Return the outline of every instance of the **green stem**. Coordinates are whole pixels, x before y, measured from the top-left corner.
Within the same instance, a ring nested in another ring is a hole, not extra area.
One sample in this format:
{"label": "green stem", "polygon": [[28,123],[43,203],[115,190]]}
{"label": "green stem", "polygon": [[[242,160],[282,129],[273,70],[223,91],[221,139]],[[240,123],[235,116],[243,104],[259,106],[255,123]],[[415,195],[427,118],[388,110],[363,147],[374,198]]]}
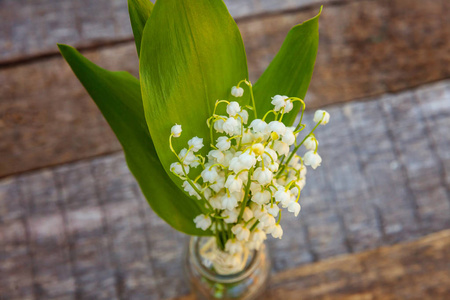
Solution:
{"label": "green stem", "polygon": [[240,212],[238,216],[238,223],[241,221],[242,217],[243,214],[249,198],[249,191],[251,183],[251,176],[253,172],[253,168],[248,171],[248,179],[245,191],[245,196],[243,201],[242,204]]}

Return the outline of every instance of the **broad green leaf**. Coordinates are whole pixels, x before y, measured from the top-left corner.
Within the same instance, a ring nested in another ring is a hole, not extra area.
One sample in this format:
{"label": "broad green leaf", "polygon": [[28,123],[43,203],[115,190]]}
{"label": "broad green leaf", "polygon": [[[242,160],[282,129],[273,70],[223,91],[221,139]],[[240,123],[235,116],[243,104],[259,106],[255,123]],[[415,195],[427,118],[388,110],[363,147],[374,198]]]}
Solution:
{"label": "broad green leaf", "polygon": [[[176,158],[169,148],[170,129],[175,123],[182,124],[183,131],[180,138],[174,139],[174,146],[177,152],[187,146],[187,142],[191,137],[197,136],[204,139],[204,147],[201,152],[204,156],[210,144],[210,134],[206,122],[213,112],[215,101],[219,99],[229,99],[231,87],[248,76],[245,51],[240,33],[235,22],[228,12],[222,0],[158,0],[144,30],[141,48],[140,67],[141,86],[146,120],[160,160],[171,178],[180,186],[180,180],[167,169]],[[246,104],[249,98],[239,98],[240,104]]]}
{"label": "broad green leaf", "polygon": [[135,41],[138,57],[140,56],[140,49],[142,37],[143,30],[146,23],[151,14],[153,7],[153,3],[148,0],[128,0],[128,8],[130,19],[132,29]]}
{"label": "broad green leaf", "polygon": [[[273,108],[270,98],[277,94],[304,99],[312,76],[318,48],[319,37],[318,28],[318,22],[322,9],[321,7],[319,14],[313,18],[301,24],[295,26],[291,29],[282,45],[280,50],[264,73],[263,73],[254,86],[254,93],[257,103],[257,107],[258,117],[262,117],[264,113]],[[294,109],[283,117],[283,122],[287,125],[291,125],[294,121],[301,107],[300,102],[295,102]]]}
{"label": "broad green leaf", "polygon": [[158,158],[146,124],[143,109],[139,81],[127,72],[111,72],[99,67],[88,60],[72,47],[65,45],[58,45],[62,54],[78,78],[86,89],[101,111],[122,145],[129,168],[137,180],[144,195],[155,212],[163,219],[177,230],[194,235],[204,235],[204,231],[196,229],[193,220],[201,212],[197,204],[178,189],[166,174]]}

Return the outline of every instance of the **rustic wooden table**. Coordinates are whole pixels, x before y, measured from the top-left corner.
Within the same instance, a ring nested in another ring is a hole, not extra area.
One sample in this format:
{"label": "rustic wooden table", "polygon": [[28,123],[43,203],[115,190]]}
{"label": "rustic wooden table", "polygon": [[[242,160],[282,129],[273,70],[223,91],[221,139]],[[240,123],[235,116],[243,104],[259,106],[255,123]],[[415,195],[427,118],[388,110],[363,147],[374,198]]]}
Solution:
{"label": "rustic wooden table", "polygon": [[[381,1],[328,0],[321,21],[321,41],[315,75],[307,100],[310,107],[326,106],[333,119],[318,132],[323,166],[308,174],[307,185],[301,200],[302,210],[298,219],[290,216],[284,219],[285,237],[280,241],[269,240],[274,276],[266,298],[275,299],[447,299],[450,293],[450,89],[448,56],[449,2],[442,0],[430,2],[405,0]],[[90,58],[107,68],[124,69],[136,74],[137,61],[126,12],[126,1],[60,0],[34,1],[0,1],[0,51],[0,299],[168,299],[177,297],[192,298],[183,279],[181,261],[186,237],[171,229],[151,211],[128,170],[118,144],[100,114],[56,51],[54,42],[66,42],[81,47]],[[288,28],[318,11],[319,0],[300,1],[230,0],[228,4],[242,32],[248,53],[250,70],[256,79],[278,49]],[[310,110],[305,119],[313,118]]]}

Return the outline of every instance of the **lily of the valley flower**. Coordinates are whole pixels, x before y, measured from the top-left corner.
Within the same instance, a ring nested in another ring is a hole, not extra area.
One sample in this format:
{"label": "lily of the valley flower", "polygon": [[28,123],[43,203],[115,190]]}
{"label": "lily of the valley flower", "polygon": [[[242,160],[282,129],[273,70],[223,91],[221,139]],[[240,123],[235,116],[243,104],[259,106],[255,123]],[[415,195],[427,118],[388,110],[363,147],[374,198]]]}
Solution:
{"label": "lily of the valley flower", "polygon": [[192,146],[192,151],[195,152],[199,151],[204,145],[203,144],[203,138],[202,138],[195,137],[188,141],[188,144],[191,148]]}
{"label": "lily of the valley flower", "polygon": [[305,165],[310,166],[314,169],[321,165],[322,159],[319,154],[315,153],[312,149],[311,151],[308,151],[304,156],[304,161]]}
{"label": "lily of the valley flower", "polygon": [[171,128],[171,132],[174,137],[179,137],[181,134],[182,130],[181,125],[176,124]]}
{"label": "lily of the valley flower", "polygon": [[242,97],[244,93],[244,89],[240,87],[233,86],[231,90],[231,92],[232,96],[237,97]]}
{"label": "lily of the valley flower", "polygon": [[194,220],[195,223],[197,228],[201,228],[202,230],[206,230],[210,227],[212,222],[210,217],[206,215],[202,214],[200,215],[198,215]]}
{"label": "lily of the valley flower", "polygon": [[312,120],[317,123],[321,121],[321,125],[325,125],[329,122],[330,118],[330,117],[329,113],[323,110],[317,110],[314,115],[314,119]]}

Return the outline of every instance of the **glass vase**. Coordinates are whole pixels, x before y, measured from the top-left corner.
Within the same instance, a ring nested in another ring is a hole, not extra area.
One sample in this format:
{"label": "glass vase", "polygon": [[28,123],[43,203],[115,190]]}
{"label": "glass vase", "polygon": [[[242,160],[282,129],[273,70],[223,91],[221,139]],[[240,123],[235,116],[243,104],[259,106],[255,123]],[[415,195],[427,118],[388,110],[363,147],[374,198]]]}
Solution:
{"label": "glass vase", "polygon": [[248,300],[259,299],[266,289],[269,278],[271,266],[267,248],[264,243],[258,251],[251,251],[249,255],[245,266],[243,270],[235,274],[227,275],[221,275],[215,272],[210,262],[200,256],[200,246],[204,244],[207,237],[191,237],[186,253],[184,265],[186,276],[189,282],[192,291],[196,296],[198,300],[217,299],[237,299]]}

